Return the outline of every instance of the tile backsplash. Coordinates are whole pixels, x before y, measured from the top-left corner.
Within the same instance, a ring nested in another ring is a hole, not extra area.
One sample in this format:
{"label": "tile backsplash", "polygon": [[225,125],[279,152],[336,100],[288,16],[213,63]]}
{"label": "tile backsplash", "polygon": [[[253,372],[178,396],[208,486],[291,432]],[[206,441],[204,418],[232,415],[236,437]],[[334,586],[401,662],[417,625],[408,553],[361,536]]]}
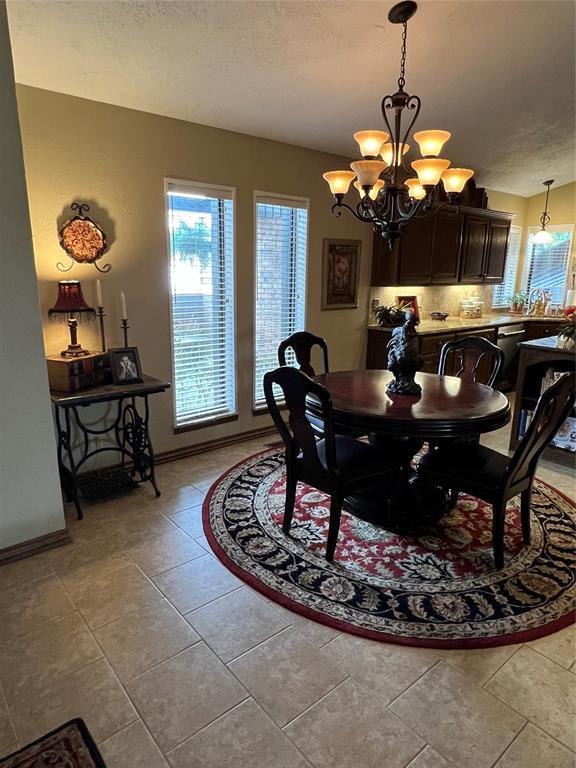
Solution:
{"label": "tile backsplash", "polygon": [[[484,314],[490,314],[493,287],[486,285],[455,285],[451,286],[425,286],[371,287],[369,294],[369,306],[371,310],[373,299],[378,299],[381,305],[388,305],[394,304],[397,296],[407,296],[414,295],[418,296],[418,302],[422,319],[427,317],[429,312],[434,311],[448,312],[450,316],[458,316],[460,301],[467,298],[476,297],[484,301]],[[370,311],[370,323],[374,322],[374,314]]]}

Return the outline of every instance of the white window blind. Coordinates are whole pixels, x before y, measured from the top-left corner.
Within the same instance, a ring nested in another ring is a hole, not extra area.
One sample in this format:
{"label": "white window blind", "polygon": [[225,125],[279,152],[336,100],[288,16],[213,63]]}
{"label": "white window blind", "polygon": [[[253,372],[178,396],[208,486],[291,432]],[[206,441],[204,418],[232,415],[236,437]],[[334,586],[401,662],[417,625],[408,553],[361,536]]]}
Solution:
{"label": "white window blind", "polygon": [[255,198],[256,218],[256,276],[254,406],[258,407],[264,405],[263,377],[266,372],[278,366],[277,349],[280,342],[294,332],[305,329],[305,292],[308,220],[308,202],[297,199],[269,197],[257,194]]}
{"label": "white window blind", "polygon": [[506,307],[510,305],[508,297],[515,292],[518,274],[522,229],[520,226],[512,225],[510,229],[510,233],[508,241],[506,257],[506,271],[503,283],[494,287],[492,301],[492,308]]}
{"label": "white window blind", "polygon": [[573,230],[573,226],[548,226],[547,228],[554,239],[550,245],[534,243],[534,234],[538,231],[539,227],[530,227],[529,232],[526,252],[525,271],[525,282],[526,290],[529,294],[535,288],[549,289],[552,295],[552,303],[563,303],[565,293]]}
{"label": "white window blind", "polygon": [[234,329],[234,315],[233,190],[225,188],[208,188],[184,182],[167,182],[167,199],[170,259],[171,316],[174,380],[175,427],[197,425],[234,413],[236,408]]}

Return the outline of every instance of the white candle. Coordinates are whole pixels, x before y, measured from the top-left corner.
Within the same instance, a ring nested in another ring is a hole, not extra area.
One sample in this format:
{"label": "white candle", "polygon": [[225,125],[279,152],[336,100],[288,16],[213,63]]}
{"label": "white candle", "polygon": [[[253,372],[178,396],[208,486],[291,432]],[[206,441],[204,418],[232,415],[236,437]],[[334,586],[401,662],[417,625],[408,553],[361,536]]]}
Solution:
{"label": "white candle", "polygon": [[121,318],[125,320],[126,318],[127,320],[127,313],[125,296],[124,292],[121,292],[120,296],[121,302]]}
{"label": "white candle", "polygon": [[101,283],[100,279],[97,279],[96,282],[97,305],[99,307],[103,307],[103,303],[102,290]]}

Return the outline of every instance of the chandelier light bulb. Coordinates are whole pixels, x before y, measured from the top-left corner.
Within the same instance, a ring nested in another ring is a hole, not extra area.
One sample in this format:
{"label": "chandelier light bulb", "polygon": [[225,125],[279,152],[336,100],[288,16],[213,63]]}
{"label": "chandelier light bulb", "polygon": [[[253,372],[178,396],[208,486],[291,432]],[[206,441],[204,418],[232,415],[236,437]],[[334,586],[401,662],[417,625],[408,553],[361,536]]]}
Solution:
{"label": "chandelier light bulb", "polygon": [[405,183],[408,188],[410,197],[416,200],[420,200],[424,198],[427,194],[425,189],[421,185],[418,179],[414,178],[410,178],[405,181]]}
{"label": "chandelier light bulb", "polygon": [[337,170],[323,173],[323,177],[328,184],[333,195],[345,195],[352,181],[356,175],[354,172],[346,170]]}
{"label": "chandelier light bulb", "polygon": [[411,165],[418,175],[421,186],[435,186],[439,181],[443,172],[450,166],[450,161],[438,158],[428,158],[412,161]]}
{"label": "chandelier light bulb", "polygon": [[[380,155],[387,166],[392,165],[394,151],[392,143],[386,143],[381,147]],[[403,146],[402,155],[404,155],[410,150],[410,145],[405,143]],[[396,159],[396,166],[400,165],[402,161],[400,155]]]}
{"label": "chandelier light bulb", "polygon": [[440,130],[427,130],[415,133],[414,138],[419,145],[422,157],[438,156],[440,153],[444,144],[451,138],[451,132]]}
{"label": "chandelier light bulb", "polygon": [[454,168],[450,168],[443,172],[441,178],[446,193],[461,193],[467,181],[474,175],[474,171],[470,169]]}
{"label": "chandelier light bulb", "polygon": [[364,187],[373,187],[381,174],[386,169],[386,163],[378,160],[363,160],[359,161],[351,162],[350,166],[355,173],[361,186]]}
{"label": "chandelier light bulb", "polygon": [[[379,191],[384,185],[384,180],[378,179],[375,183],[372,188],[369,192],[369,196],[372,200],[376,200]],[[361,199],[366,195],[365,191],[362,187],[359,181],[355,181],[354,186],[357,190]]]}
{"label": "chandelier light bulb", "polygon": [[367,130],[363,131],[359,131],[353,134],[353,137],[358,144],[363,157],[369,157],[373,158],[377,157],[383,144],[388,140],[389,136],[387,132],[375,130]]}
{"label": "chandelier light bulb", "polygon": [[540,245],[548,245],[552,243],[553,237],[551,233],[546,230],[547,229],[542,228],[535,234],[533,238],[533,242]]}

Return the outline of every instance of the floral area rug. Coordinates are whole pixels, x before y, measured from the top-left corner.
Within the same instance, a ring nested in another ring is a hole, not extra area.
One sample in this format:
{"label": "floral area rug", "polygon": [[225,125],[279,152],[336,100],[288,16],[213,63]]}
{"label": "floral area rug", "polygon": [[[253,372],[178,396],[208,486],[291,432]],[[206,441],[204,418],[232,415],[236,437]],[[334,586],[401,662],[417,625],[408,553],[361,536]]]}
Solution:
{"label": "floral area rug", "polygon": [[79,718],[66,723],[55,730],[0,761],[1,768],[107,768],[84,722]]}
{"label": "floral area rug", "polygon": [[283,452],[274,449],[249,458],[226,472],[212,487],[204,503],[204,531],[217,557],[235,574],[273,600],[312,619],[352,633],[387,642],[441,648],[487,647],[522,642],[549,634],[573,622],[576,599],[575,580],[576,506],[559,492],[539,480],[534,485],[531,513],[532,541],[526,548],[522,543],[519,510],[514,499],[509,505],[506,524],[504,569],[495,570],[492,554],[491,507],[479,499],[461,495],[457,507],[432,527],[415,535],[395,534],[344,512],[334,562],[329,564],[324,557],[329,517],[329,497],[308,486],[299,483],[291,533],[286,537],[281,530],[284,504],[285,474]]}

